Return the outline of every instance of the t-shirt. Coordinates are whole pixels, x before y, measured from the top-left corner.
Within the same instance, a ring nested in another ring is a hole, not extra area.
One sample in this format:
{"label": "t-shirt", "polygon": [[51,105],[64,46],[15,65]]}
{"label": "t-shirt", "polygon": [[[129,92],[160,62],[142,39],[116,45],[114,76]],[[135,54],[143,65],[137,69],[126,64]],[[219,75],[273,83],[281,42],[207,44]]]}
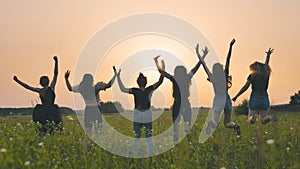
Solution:
{"label": "t-shirt", "polygon": [[150,109],[151,103],[151,98],[152,94],[155,89],[153,85],[152,85],[148,87],[144,90],[144,91],[138,88],[131,88],[129,92],[129,93],[134,95],[135,110],[136,109],[140,111],[144,111]]}
{"label": "t-shirt", "polygon": [[247,79],[248,80],[249,80],[252,85],[252,90],[255,91],[266,91],[268,88],[269,80],[269,76],[261,76],[254,74],[250,74]]}

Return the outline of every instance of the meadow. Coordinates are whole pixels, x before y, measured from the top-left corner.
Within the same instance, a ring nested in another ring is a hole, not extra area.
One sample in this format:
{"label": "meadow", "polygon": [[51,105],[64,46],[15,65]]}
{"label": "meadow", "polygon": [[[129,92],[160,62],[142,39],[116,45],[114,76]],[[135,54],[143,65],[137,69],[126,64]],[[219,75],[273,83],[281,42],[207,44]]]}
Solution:
{"label": "meadow", "polygon": [[[91,169],[95,168],[116,169],[136,169],[141,168],[145,169],[149,168],[166,169],[170,168],[179,169],[210,168],[214,169],[255,168],[272,168],[276,169],[280,168],[300,168],[300,113],[282,112],[276,112],[279,118],[277,122],[271,122],[265,126],[259,123],[252,125],[246,122],[246,116],[241,116],[233,115],[232,119],[240,125],[242,133],[241,137],[236,137],[233,130],[226,129],[221,123],[212,136],[206,142],[202,144],[197,141],[203,124],[207,115],[207,111],[201,110],[192,129],[190,134],[181,141],[177,146],[162,154],[149,158],[128,158],[115,155],[102,149],[96,144],[91,141],[87,147],[83,143],[86,138],[84,132],[75,115],[72,116],[74,120],[69,120],[70,118],[64,117],[64,129],[61,133],[57,133],[53,136],[47,135],[41,137],[36,134],[36,125],[31,122],[31,116],[11,116],[1,117],[0,122],[0,169],[25,168],[84,168]],[[133,135],[131,121],[123,119],[121,115],[116,114],[114,115],[105,115],[105,119],[117,130],[119,130],[129,135]],[[171,125],[171,116],[170,112],[165,112],[160,118],[154,121],[153,125],[155,129],[153,135],[158,134]]]}

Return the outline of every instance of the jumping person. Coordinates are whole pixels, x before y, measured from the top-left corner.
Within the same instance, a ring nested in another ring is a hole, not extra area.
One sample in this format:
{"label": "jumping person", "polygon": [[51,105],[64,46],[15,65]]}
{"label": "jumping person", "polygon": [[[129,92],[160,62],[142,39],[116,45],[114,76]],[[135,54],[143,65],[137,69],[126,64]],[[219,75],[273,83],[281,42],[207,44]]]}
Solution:
{"label": "jumping person", "polygon": [[[68,69],[65,73],[65,80],[68,90],[73,92],[76,93],[80,93],[82,96],[84,100],[86,107],[85,106],[84,121],[85,131],[90,138],[92,137],[92,129],[94,125],[96,127],[94,132],[99,132],[101,129],[102,118],[102,114],[100,104],[100,98],[99,94],[100,90],[106,90],[106,89],[111,87],[114,82],[116,75],[115,73],[114,75],[108,83],[100,82],[96,83],[96,85],[93,84],[94,82],[93,76],[90,74],[84,74],[83,78],[79,85],[74,86],[72,87],[69,81],[70,72]],[[115,67],[112,68],[115,69]]]}
{"label": "jumping person", "polygon": [[252,90],[248,106],[249,107],[248,116],[248,121],[252,124],[254,124],[259,113],[260,115],[262,124],[266,124],[272,120],[276,121],[277,117],[273,114],[272,115],[268,115],[268,111],[270,107],[270,104],[267,89],[268,89],[269,81],[271,70],[269,63],[270,57],[273,52],[274,49],[270,48],[269,49],[266,53],[266,59],[265,63],[257,62],[257,61],[250,65],[250,74],[247,79],[247,81],[245,84],[238,93],[238,94],[231,100],[236,101],[238,97],[242,94],[248,89],[250,85],[252,86]]}
{"label": "jumping person", "polygon": [[34,109],[32,117],[34,122],[38,122],[42,124],[42,127],[38,129],[38,134],[41,135],[46,134],[44,133],[50,132],[50,134],[53,134],[53,126],[49,123],[54,122],[61,131],[62,127],[63,126],[58,126],[62,121],[61,115],[59,112],[58,106],[54,104],[56,95],[55,94],[55,87],[57,79],[58,73],[58,61],[57,56],[54,56],[53,59],[55,61],[54,76],[49,86],[49,78],[46,76],[41,76],[40,79],[40,84],[43,88],[33,87],[32,87],[18,79],[16,75],[12,78],[19,84],[25,88],[34,92],[40,93],[39,94],[39,96],[41,100],[42,104],[37,104],[35,108]]}
{"label": "jumping person", "polygon": [[224,110],[224,126],[227,128],[235,129],[234,130],[237,136],[240,136],[241,132],[240,130],[240,126],[235,123],[231,121],[232,105],[231,99],[228,93],[228,89],[230,89],[232,85],[232,77],[229,73],[230,57],[231,59],[232,48],[235,42],[235,39],[232,39],[227,56],[226,61],[225,69],[224,69],[227,87],[226,89],[227,93],[226,94],[226,98]]}
{"label": "jumping person", "polygon": [[[226,80],[224,71],[223,67],[220,63],[216,63],[213,65],[212,72],[211,72],[207,66],[205,60],[200,57],[199,56],[200,61],[203,65],[203,67],[208,76],[208,80],[212,83],[214,91],[213,108],[213,117],[208,123],[208,125],[206,129],[206,133],[209,134],[216,128],[220,119],[223,108],[224,110],[225,105],[225,101],[227,93]],[[198,46],[197,44],[196,51],[198,55],[198,50]]]}
{"label": "jumping person", "polygon": [[[148,146],[148,151],[150,158],[153,154],[152,131],[153,130],[152,123],[152,112],[150,108],[151,106],[151,97],[154,90],[155,90],[162,84],[164,76],[163,73],[162,73],[161,74],[158,81],[154,84],[147,87],[146,88],[147,82],[147,77],[145,77],[141,72],[139,75],[137,79],[138,88],[125,88],[121,80],[120,75],[120,73],[121,69],[117,74],[118,83],[121,91],[125,93],[132,94],[133,94],[134,98],[134,102],[135,108],[134,106],[133,126],[135,137],[132,143],[132,153],[135,154],[137,153],[138,145],[141,135],[141,128],[145,126],[146,132],[145,130],[145,135]],[[164,70],[164,63],[162,63],[162,64],[161,72],[165,71]]]}
{"label": "jumping person", "polygon": [[[179,130],[179,124],[181,116],[182,115],[187,128],[185,131],[187,133],[189,132],[190,128],[192,112],[191,107],[189,100],[190,93],[189,88],[191,84],[191,80],[193,76],[197,71],[199,68],[201,64],[200,60],[189,73],[187,73],[187,69],[183,66],[176,66],[174,72],[174,76],[164,71],[163,70],[163,75],[171,81],[173,85],[173,96],[174,100],[172,108],[173,133],[173,140],[175,144],[177,143],[179,138],[178,134]],[[162,70],[158,64],[158,58],[161,56],[158,56],[154,58],[156,65],[159,71],[161,72]],[[206,46],[203,52],[203,59],[204,59],[209,51],[208,50]],[[201,57],[199,53],[198,55],[200,57]]]}

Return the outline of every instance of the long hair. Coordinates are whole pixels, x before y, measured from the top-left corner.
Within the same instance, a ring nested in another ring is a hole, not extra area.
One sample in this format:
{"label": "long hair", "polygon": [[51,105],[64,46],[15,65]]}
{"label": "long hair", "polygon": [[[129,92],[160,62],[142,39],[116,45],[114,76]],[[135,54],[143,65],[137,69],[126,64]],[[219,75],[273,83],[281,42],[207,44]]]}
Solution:
{"label": "long hair", "polygon": [[95,90],[93,86],[93,82],[94,80],[92,75],[90,74],[84,74],[83,78],[79,85],[79,90],[80,90],[83,97],[85,98],[87,96],[95,95]]}
{"label": "long hair", "polygon": [[257,61],[255,62],[254,63],[250,65],[250,74],[254,75],[263,76],[270,76],[271,70],[270,66]]}
{"label": "long hair", "polygon": [[[188,76],[187,73],[187,69],[183,66],[176,66],[174,70],[174,78],[178,84],[179,88],[180,86],[180,91],[182,96],[185,95],[189,96],[189,89],[191,84],[191,80]],[[173,89],[174,91],[174,87],[173,85]]]}

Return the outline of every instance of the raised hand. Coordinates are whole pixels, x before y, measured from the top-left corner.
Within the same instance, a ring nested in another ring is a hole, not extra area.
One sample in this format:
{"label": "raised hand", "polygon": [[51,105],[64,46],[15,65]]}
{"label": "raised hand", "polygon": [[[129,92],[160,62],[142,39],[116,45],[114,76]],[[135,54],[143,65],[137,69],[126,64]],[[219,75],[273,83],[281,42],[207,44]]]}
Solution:
{"label": "raised hand", "polygon": [[116,75],[117,71],[115,67],[116,66],[113,66],[113,70]]}
{"label": "raised hand", "polygon": [[197,55],[200,60],[201,56],[199,52],[199,44],[197,44],[195,48],[196,52]]}
{"label": "raised hand", "polygon": [[164,60],[161,60],[161,70],[164,71],[165,69],[165,64]]}
{"label": "raised hand", "polygon": [[204,57],[206,55],[207,55],[209,51],[207,46],[204,47],[206,48],[202,49]]}
{"label": "raised hand", "polygon": [[268,51],[264,52],[269,56],[273,53],[274,49],[273,49],[270,47]]}
{"label": "raised hand", "polygon": [[18,80],[17,76],[13,76],[13,80],[18,81]]}
{"label": "raised hand", "polygon": [[231,43],[230,41],[230,46],[233,46],[236,40],[234,39],[232,39]]}
{"label": "raised hand", "polygon": [[65,73],[65,79],[68,79],[70,75],[70,71],[68,69]]}
{"label": "raised hand", "polygon": [[155,61],[158,61],[158,58],[162,55],[159,55],[153,58]]}
{"label": "raised hand", "polygon": [[57,56],[54,56],[53,59],[56,63],[58,60]]}

